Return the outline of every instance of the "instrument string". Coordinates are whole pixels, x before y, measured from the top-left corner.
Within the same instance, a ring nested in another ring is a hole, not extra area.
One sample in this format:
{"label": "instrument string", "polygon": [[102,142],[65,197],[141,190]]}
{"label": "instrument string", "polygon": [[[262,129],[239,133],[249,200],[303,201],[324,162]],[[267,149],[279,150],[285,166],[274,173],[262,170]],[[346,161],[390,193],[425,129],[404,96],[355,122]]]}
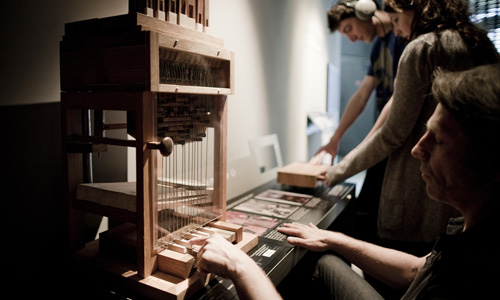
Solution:
{"label": "instrument string", "polygon": [[[176,94],[159,98],[159,107],[162,136],[168,136],[174,140],[173,150],[170,156],[161,158],[161,176],[157,177],[162,181],[158,192],[159,196],[158,201],[156,222],[159,223],[157,238],[167,244],[184,237],[188,233],[199,228],[220,215],[220,207],[214,207],[212,196],[212,170],[209,164],[213,161],[208,157],[212,155],[210,146],[212,131],[209,130],[213,97],[204,95],[190,96]],[[205,213],[201,213],[204,209]]]}

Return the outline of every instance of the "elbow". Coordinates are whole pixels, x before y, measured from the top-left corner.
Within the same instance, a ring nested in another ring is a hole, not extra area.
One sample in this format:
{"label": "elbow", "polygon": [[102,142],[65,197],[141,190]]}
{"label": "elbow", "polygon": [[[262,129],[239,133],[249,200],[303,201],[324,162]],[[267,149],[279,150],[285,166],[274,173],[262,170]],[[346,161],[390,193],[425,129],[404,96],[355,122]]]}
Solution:
{"label": "elbow", "polygon": [[393,286],[394,288],[406,290],[413,282],[417,277],[420,271],[425,263],[427,256],[423,257],[420,257],[415,259],[414,263],[410,264],[407,269],[403,272],[402,273],[401,280],[394,284]]}
{"label": "elbow", "polygon": [[412,262],[407,264],[405,268],[401,269],[399,276],[396,276],[386,281],[386,284],[396,289],[401,290],[405,290],[409,288],[409,287],[417,277],[420,271],[425,263],[427,257],[423,257],[419,258],[415,257],[415,260]]}

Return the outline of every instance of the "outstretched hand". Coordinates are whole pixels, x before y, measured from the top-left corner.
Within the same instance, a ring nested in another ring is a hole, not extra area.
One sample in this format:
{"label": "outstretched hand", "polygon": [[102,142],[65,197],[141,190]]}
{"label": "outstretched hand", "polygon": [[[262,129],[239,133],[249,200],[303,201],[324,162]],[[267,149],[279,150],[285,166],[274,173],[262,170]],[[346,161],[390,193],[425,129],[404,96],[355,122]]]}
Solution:
{"label": "outstretched hand", "polygon": [[314,156],[309,160],[309,163],[318,165],[322,164],[324,156],[330,153],[331,157],[331,165],[333,165],[336,154],[337,156],[338,148],[338,144],[332,141],[329,142],[329,143],[325,145],[318,149]]}
{"label": "outstretched hand", "polygon": [[329,246],[328,239],[331,235],[336,233],[330,231],[324,230],[318,228],[313,224],[306,225],[298,223],[287,223],[278,229],[279,232],[289,235],[287,239],[288,242],[293,245],[302,247],[313,251],[320,252],[324,251],[329,250]]}

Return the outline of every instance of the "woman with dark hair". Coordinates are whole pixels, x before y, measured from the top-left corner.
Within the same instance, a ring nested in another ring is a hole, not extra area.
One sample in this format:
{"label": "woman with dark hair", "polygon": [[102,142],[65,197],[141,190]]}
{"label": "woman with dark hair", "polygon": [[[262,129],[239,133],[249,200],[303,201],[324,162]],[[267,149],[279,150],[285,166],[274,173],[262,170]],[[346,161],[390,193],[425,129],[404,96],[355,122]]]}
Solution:
{"label": "woman with dark hair", "polygon": [[470,14],[467,3],[461,0],[444,1],[434,0],[384,0],[385,5],[384,10],[392,16],[391,20],[396,27],[398,24],[399,15],[415,15],[411,20],[409,31],[405,34],[398,34],[409,40],[414,40],[419,36],[424,34],[433,32],[438,36],[442,33],[448,30],[456,31],[469,51],[473,60],[479,65],[490,63],[494,56],[485,54],[484,49],[491,48],[491,42],[487,37],[486,32],[470,22]]}
{"label": "woman with dark hair", "polygon": [[390,14],[395,34],[402,36],[410,41],[404,51],[399,63],[397,81],[393,96],[391,110],[384,124],[369,138],[352,151],[338,164],[331,167],[327,173],[327,184],[333,185],[343,181],[353,175],[370,167],[390,155],[383,183],[380,201],[378,223],[378,233],[383,241],[383,245],[419,255],[428,252],[439,235],[444,232],[449,218],[456,216],[457,212],[448,206],[431,200],[426,193],[425,184],[420,175],[419,161],[411,157],[411,149],[425,132],[425,124],[436,107],[436,102],[430,95],[433,72],[439,68],[450,71],[464,70],[487,63],[494,63],[500,61],[500,56],[485,32],[470,22],[467,4],[461,0],[386,0],[384,9]]}
{"label": "woman with dark hair", "polygon": [[[457,211],[446,204],[434,201],[427,195],[424,181],[420,175],[420,162],[411,156],[411,149],[425,132],[425,125],[436,106],[436,102],[430,95],[434,70],[460,71],[481,65],[500,61],[499,54],[485,32],[470,22],[470,15],[467,4],[461,0],[385,0],[383,9],[390,14],[395,34],[403,37],[409,41],[400,59],[396,84],[390,105],[390,113],[381,127],[352,151],[339,163],[328,170],[326,182],[331,186],[371,167],[389,155],[380,195],[377,230],[380,245],[420,256],[430,252],[438,236],[444,232],[449,219],[458,215]],[[394,293],[396,298],[401,293],[389,291],[384,296],[388,299]]]}

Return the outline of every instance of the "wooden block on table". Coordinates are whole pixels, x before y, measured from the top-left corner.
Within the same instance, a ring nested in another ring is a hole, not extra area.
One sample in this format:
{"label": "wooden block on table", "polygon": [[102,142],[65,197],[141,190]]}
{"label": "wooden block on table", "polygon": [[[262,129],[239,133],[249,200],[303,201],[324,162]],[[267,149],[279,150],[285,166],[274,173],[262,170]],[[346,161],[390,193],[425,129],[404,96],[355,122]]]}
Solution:
{"label": "wooden block on table", "polygon": [[211,228],[204,227],[200,227],[198,230],[198,231],[206,233],[210,235],[214,235],[212,234],[216,233],[216,230],[215,230]]}
{"label": "wooden block on table", "polygon": [[233,224],[221,221],[215,221],[217,222],[212,222],[208,224],[209,227],[213,227],[219,229],[230,231],[235,233],[235,238],[234,242],[238,243],[242,240],[243,236],[243,227],[240,225]]}
{"label": "wooden block on table", "polygon": [[176,241],[177,244],[183,246],[187,249],[191,250],[192,249],[192,245],[188,242],[190,241],[186,239],[181,239]]}
{"label": "wooden block on table", "polygon": [[158,270],[164,273],[184,279],[189,278],[193,269],[195,261],[194,257],[190,254],[186,253],[180,253],[172,250],[166,249],[158,254],[157,258],[158,266]]}
{"label": "wooden block on table", "polygon": [[318,165],[312,164],[305,162],[295,162],[283,167],[278,170],[277,182],[279,183],[294,186],[315,188],[317,180],[322,180],[325,178],[321,175],[327,171],[330,165]]}
{"label": "wooden block on table", "polygon": [[211,234],[215,234],[215,233],[220,235],[224,238],[230,242],[235,242],[236,238],[236,234],[235,232],[222,229],[213,227],[204,227],[206,228],[212,232]]}
{"label": "wooden block on table", "polygon": [[182,254],[186,254],[187,252],[187,247],[184,246],[178,243],[168,244],[168,249]]}
{"label": "wooden block on table", "polygon": [[252,249],[258,245],[258,236],[254,234],[246,232],[244,232],[243,231],[241,243],[240,241],[236,246],[246,253],[247,253]]}
{"label": "wooden block on table", "polygon": [[204,236],[196,234],[197,233],[187,233],[183,236],[185,236],[185,238],[190,240],[194,238],[197,238],[204,237]]}

